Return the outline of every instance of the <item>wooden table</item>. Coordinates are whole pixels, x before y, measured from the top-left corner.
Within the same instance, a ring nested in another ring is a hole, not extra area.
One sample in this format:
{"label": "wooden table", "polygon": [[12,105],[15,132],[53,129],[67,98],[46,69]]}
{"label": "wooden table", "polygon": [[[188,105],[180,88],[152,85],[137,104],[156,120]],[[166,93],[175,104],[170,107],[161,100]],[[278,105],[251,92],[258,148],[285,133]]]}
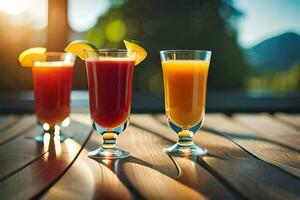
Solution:
{"label": "wooden table", "polygon": [[267,114],[236,114],[230,117],[222,114],[208,114],[205,119],[204,128],[194,136],[195,143],[208,149],[208,156],[201,158],[193,159],[170,157],[164,153],[162,149],[169,146],[175,142],[177,136],[166,126],[164,115],[132,114],[130,127],[118,138],[118,143],[121,148],[130,152],[132,156],[125,159],[112,161],[108,160],[98,162],[87,157],[87,151],[95,149],[101,141],[101,137],[90,128],[88,114],[73,114],[71,126],[65,129],[65,133],[72,135],[73,139],[67,139],[63,143],[45,139],[44,143],[37,143],[31,138],[42,131],[36,124],[34,115],[20,115],[0,116],[0,199],[27,199],[31,198],[54,199],[216,199],[300,199],[300,115],[290,115],[278,113],[273,115]]}

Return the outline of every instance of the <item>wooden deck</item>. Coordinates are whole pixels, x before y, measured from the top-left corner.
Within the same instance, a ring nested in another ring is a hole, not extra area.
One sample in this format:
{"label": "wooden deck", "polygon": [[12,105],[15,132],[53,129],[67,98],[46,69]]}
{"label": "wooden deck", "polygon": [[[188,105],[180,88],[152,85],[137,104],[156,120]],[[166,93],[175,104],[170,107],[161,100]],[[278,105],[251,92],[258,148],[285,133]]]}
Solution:
{"label": "wooden deck", "polygon": [[67,134],[72,135],[72,139],[68,139],[61,143],[50,140],[45,140],[44,145],[36,142],[31,138],[42,131],[36,124],[34,115],[12,115],[0,116],[0,199],[28,199],[32,198],[51,199],[281,199],[300,199],[300,115],[278,113],[273,115],[267,114],[236,114],[229,117],[223,114],[207,114],[202,130],[194,136],[195,143],[208,149],[208,155],[202,158],[194,159],[171,157],[165,154],[162,149],[176,142],[177,137],[166,124],[164,115],[132,114],[130,127],[117,139],[119,147],[130,152],[132,156],[125,159],[112,161],[103,159],[100,163],[87,157],[87,152],[96,148],[101,141],[101,137],[90,128],[88,114],[73,114],[71,126],[63,130]]}

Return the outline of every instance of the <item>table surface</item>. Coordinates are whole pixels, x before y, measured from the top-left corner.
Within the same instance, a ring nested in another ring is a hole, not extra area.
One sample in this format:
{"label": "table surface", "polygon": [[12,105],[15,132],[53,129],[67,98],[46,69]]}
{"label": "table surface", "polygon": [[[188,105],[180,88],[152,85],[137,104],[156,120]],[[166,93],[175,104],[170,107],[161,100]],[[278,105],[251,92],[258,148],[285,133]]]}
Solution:
{"label": "table surface", "polygon": [[37,126],[34,115],[12,115],[0,116],[0,199],[27,199],[31,198],[52,199],[300,199],[300,115],[279,113],[272,115],[264,113],[260,114],[236,114],[229,116],[222,114],[207,114],[203,128],[194,137],[194,141],[197,145],[207,148],[209,153],[204,158],[189,158],[171,157],[165,154],[162,149],[171,145],[176,142],[177,136],[166,124],[164,115],[132,114],[130,126],[118,138],[118,144],[120,148],[131,152],[131,157],[115,161],[105,160],[98,162],[87,157],[87,152],[96,149],[103,139],[89,126],[89,114],[71,114],[72,121],[71,125],[63,131],[73,137],[62,142],[45,139],[44,143],[37,143],[32,138],[41,132],[41,128]]}

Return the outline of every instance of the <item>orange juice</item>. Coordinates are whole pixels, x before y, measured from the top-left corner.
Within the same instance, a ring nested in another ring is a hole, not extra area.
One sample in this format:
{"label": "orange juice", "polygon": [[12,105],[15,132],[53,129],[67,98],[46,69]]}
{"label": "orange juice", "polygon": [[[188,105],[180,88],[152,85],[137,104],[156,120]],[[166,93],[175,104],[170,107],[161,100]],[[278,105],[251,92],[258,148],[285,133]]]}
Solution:
{"label": "orange juice", "polygon": [[162,66],[164,79],[165,101],[166,112],[171,121],[175,124],[183,128],[189,128],[194,126],[198,124],[202,119],[204,115],[205,111],[206,90],[207,84],[207,78],[209,66],[209,61],[193,60],[169,60],[162,62]]}

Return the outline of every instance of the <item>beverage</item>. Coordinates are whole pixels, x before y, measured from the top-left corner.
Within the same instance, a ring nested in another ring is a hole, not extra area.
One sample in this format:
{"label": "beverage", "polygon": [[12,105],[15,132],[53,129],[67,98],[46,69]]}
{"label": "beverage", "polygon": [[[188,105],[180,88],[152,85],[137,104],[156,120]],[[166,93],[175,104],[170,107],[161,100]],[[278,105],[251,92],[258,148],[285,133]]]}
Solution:
{"label": "beverage", "polygon": [[165,98],[165,105],[166,113],[169,125],[178,135],[178,142],[172,146],[164,149],[168,154],[178,156],[197,156],[206,154],[207,150],[197,146],[193,142],[193,135],[201,128],[204,118],[205,112],[206,90],[208,72],[211,53],[210,51],[196,50],[168,50],[160,52],[163,74]]}
{"label": "beverage", "polygon": [[209,62],[205,61],[197,60],[170,60],[162,62],[163,75],[164,79],[165,98],[165,102],[166,112],[171,121],[175,124],[184,128],[189,128],[194,126],[199,123],[204,115],[205,110],[206,88],[208,70],[209,66]]}
{"label": "beverage", "polygon": [[99,50],[96,52],[95,50],[86,51],[86,66],[89,91],[90,113],[93,126],[103,137],[103,143],[101,147],[87,154],[92,158],[98,159],[101,158],[123,158],[129,156],[129,153],[118,148],[116,144],[117,136],[123,132],[126,129],[129,119],[131,105],[132,89],[132,84],[135,65],[135,57],[132,57],[127,50]]}
{"label": "beverage", "polygon": [[54,52],[47,52],[46,48],[42,47],[34,47],[24,50],[18,57],[18,61],[22,67],[31,67],[32,71],[34,91],[34,99],[35,112],[37,117],[38,123],[42,126],[44,134],[35,135],[35,140],[39,142],[44,142],[44,136],[54,136],[62,141],[69,137],[61,132],[61,127],[65,127],[69,125],[70,121],[69,117],[70,111],[70,98],[72,79],[75,57],[72,53]]}
{"label": "beverage", "polygon": [[65,49],[67,52],[76,54],[76,55],[86,62],[86,67],[89,90],[90,113],[92,121],[93,128],[103,136],[103,144],[97,149],[88,153],[88,156],[94,159],[115,159],[124,158],[129,156],[129,152],[123,150],[118,148],[116,142],[118,136],[125,130],[128,125],[131,106],[133,76],[134,72],[135,66],[144,60],[147,54],[144,48],[137,44],[126,40],[124,42],[127,49],[101,49],[97,50],[94,44],[93,44],[88,41],[78,40],[70,43]]}
{"label": "beverage", "polygon": [[134,69],[134,61],[127,58],[103,58],[98,60],[90,59],[86,59],[86,65],[88,80],[89,87],[89,91],[90,109],[91,117],[95,123],[106,129],[112,129],[124,124],[127,120],[130,113],[131,104],[132,88],[132,84]]}
{"label": "beverage", "polygon": [[65,63],[61,61],[55,62],[36,62],[32,68],[34,86],[35,108],[35,112],[40,123],[48,123],[50,127],[60,123],[69,116],[70,112],[70,94],[72,81],[73,67],[73,63]]}

